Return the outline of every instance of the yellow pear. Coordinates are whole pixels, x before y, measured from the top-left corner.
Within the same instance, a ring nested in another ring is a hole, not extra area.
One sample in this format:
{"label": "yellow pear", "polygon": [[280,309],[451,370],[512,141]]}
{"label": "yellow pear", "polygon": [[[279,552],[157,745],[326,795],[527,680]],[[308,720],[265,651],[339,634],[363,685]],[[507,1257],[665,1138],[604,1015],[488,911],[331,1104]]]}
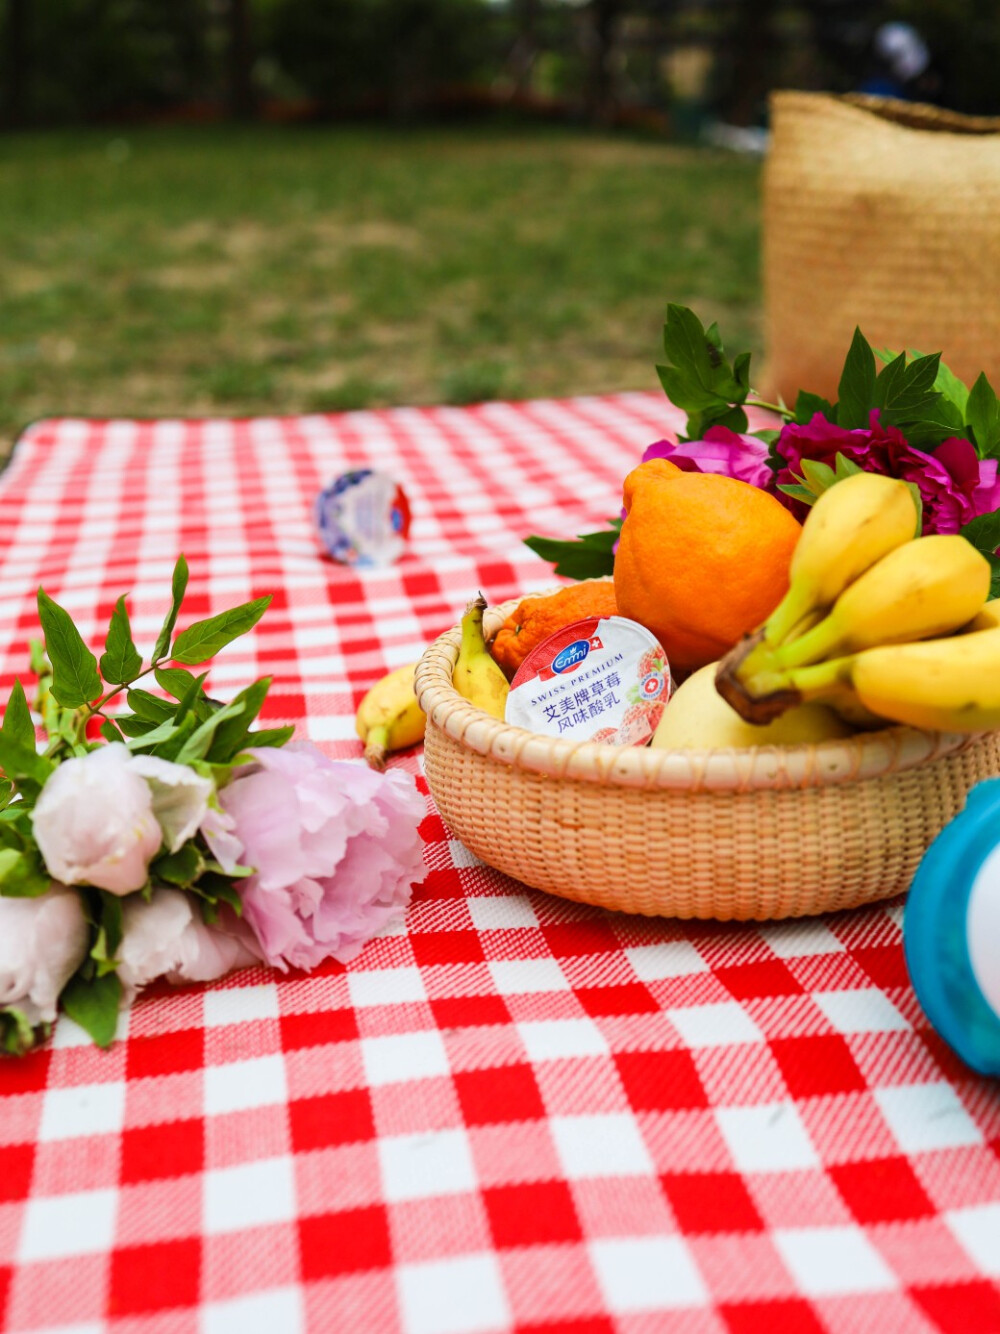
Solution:
{"label": "yellow pear", "polygon": [[715,686],[716,662],[695,671],[676,691],[666,708],[650,744],[652,748],[673,749],[746,748],[759,745],[794,745],[852,736],[852,729],[831,709],[821,704],[805,704],[789,709],[774,721],[763,726],[746,723],[718,693]]}

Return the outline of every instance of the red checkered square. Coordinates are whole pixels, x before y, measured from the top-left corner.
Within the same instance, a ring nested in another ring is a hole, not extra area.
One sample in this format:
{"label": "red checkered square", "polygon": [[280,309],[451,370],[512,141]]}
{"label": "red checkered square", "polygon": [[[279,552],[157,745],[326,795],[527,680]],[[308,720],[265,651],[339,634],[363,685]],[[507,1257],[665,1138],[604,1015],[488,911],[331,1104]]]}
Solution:
{"label": "red checkered square", "polygon": [[587,1013],[597,1017],[616,1016],[659,1012],[659,1006],[648,988],[639,984],[628,983],[615,986],[581,987],[576,989],[576,997]]}
{"label": "red checkered square", "polygon": [[831,1166],[828,1170],[839,1191],[859,1223],[868,1224],[926,1217],[933,1212],[933,1205],[906,1158],[897,1157]]}
{"label": "red checkered square", "polygon": [[416,961],[422,965],[474,963],[485,958],[479,935],[474,931],[455,930],[451,931],[436,931],[414,932],[410,939]]}
{"label": "red checkered square", "polygon": [[16,1144],[8,1146],[2,1150],[3,1168],[0,1172],[0,1204],[26,1199],[30,1189],[35,1156],[35,1147],[30,1144]]}
{"label": "red checkered square", "polygon": [[722,1304],[719,1309],[730,1334],[773,1334],[777,1331],[790,1334],[826,1334],[825,1327],[814,1310],[806,1300],[799,1298],[784,1298],[780,1299]]}
{"label": "red checkered square", "polygon": [[569,1242],[582,1240],[582,1233],[569,1187],[563,1181],[548,1181],[484,1189],[483,1196],[489,1219],[494,1245],[500,1248]]}
{"label": "red checkered square", "polygon": [[470,1126],[541,1119],[546,1114],[535,1077],[529,1065],[512,1065],[493,1069],[458,1072],[453,1077],[465,1123]]}
{"label": "red checkered square", "polygon": [[803,1099],[818,1096],[864,1091],[868,1085],[857,1064],[845,1039],[836,1035],[818,1035],[791,1039],[771,1039],[770,1047],[780,1067],[789,1091],[794,1097]]}
{"label": "red checkered square", "polygon": [[505,1024],[511,1020],[510,1011],[500,996],[469,996],[432,999],[430,1003],[434,1019],[439,1028],[481,1027]]}
{"label": "red checkered square", "polygon": [[386,1268],[391,1262],[388,1216],[383,1206],[363,1208],[312,1216],[299,1220],[299,1243],[303,1278],[308,1281],[369,1269]]}
{"label": "red checkered square", "polygon": [[929,1286],[916,1285],[910,1290],[914,1299],[942,1334],[968,1334],[971,1330],[979,1334],[1000,1334],[1000,1291],[994,1283],[981,1280]]}
{"label": "red checkered square", "polygon": [[205,1163],[205,1141],[204,1122],[198,1118],[124,1130],[121,1139],[121,1182],[132,1183],[187,1174],[201,1171]]}
{"label": "red checkered square", "polygon": [[127,1075],[130,1080],[178,1073],[202,1068],[205,1060],[204,1030],[199,1028],[161,1034],[134,1037],[127,1044]]}
{"label": "red checkered square", "polygon": [[356,1089],[313,1098],[301,1099],[290,1102],[288,1108],[293,1148],[295,1152],[305,1152],[353,1142],[371,1140],[374,1136],[374,1123],[370,1092],[366,1089]]}
{"label": "red checkered square", "polygon": [[694,1060],[689,1052],[682,1050],[670,1051],[630,1052],[616,1054],[614,1061],[632,1108],[636,1111],[657,1111],[690,1109],[708,1107],[708,1099]]}
{"label": "red checkered square", "polygon": [[673,1209],[679,1227],[685,1233],[720,1233],[755,1231],[763,1228],[764,1223],[741,1176],[734,1172],[666,1173],[659,1177],[665,1193]]}
{"label": "red checkered square", "polygon": [[151,1313],[162,1309],[195,1305],[199,1300],[202,1245],[199,1238],[117,1249],[113,1252],[108,1303],[109,1312],[118,1317]]}
{"label": "red checkered square", "polygon": [[718,967],[713,970],[716,978],[724,985],[734,998],[741,1000],[799,994],[803,989],[784,962],[771,959],[759,959],[731,967]]}

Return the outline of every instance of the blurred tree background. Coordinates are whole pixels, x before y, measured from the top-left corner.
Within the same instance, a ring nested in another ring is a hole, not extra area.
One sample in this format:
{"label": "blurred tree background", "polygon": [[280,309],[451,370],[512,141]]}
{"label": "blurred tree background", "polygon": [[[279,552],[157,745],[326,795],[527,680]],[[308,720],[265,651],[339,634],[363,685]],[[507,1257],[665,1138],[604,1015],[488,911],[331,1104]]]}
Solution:
{"label": "blurred tree background", "polygon": [[382,115],[402,119],[507,106],[604,123],[642,124],[683,133],[698,114],[746,125],[762,119],[768,90],[776,85],[848,90],[864,76],[873,30],[889,18],[910,21],[924,35],[941,75],[941,100],[961,111],[997,111],[1000,34],[996,0],[610,0],[0,0],[3,22],[0,63],[3,116],[7,124],[46,124],[156,116],[195,119],[220,115],[317,118]]}
{"label": "blurred tree background", "polygon": [[879,21],[909,19],[923,32],[935,62],[940,100],[968,112],[996,112],[1000,47],[995,0],[578,0],[0,0],[0,287],[0,454],[29,419],[56,414],[151,416],[326,411],[388,405],[651,389],[665,303],[679,300],[719,323],[730,346],[760,353],[759,152],[731,153],[725,144],[759,149],[771,87],[853,89],[869,72],[872,35]]}

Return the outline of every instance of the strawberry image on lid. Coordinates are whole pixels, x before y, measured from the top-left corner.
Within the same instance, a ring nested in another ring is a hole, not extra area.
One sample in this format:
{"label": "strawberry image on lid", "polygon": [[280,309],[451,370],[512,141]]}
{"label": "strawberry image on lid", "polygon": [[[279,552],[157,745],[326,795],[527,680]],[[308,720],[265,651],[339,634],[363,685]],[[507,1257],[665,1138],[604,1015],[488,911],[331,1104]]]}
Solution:
{"label": "strawberry image on lid", "polygon": [[534,732],[579,741],[593,741],[619,745],[645,745],[651,739],[673,688],[666,652],[651,633],[637,623],[621,616],[580,620],[556,632],[528,654],[513,680],[506,704],[505,721]]}

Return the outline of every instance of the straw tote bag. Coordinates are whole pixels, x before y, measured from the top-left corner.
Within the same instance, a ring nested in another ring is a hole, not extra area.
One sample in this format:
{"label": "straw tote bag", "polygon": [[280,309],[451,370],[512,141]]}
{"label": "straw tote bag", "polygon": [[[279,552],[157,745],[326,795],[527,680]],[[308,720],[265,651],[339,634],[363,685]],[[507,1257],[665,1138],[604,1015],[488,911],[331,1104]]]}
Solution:
{"label": "straw tote bag", "polygon": [[772,96],[772,144],[764,175],[763,251],[766,363],[760,387],[791,402],[801,387],[835,400],[840,371],[856,325],[876,348],[943,353],[943,360],[968,384],[982,371],[1000,385],[1000,119],[969,118],[928,106],[872,97],[783,92]]}

